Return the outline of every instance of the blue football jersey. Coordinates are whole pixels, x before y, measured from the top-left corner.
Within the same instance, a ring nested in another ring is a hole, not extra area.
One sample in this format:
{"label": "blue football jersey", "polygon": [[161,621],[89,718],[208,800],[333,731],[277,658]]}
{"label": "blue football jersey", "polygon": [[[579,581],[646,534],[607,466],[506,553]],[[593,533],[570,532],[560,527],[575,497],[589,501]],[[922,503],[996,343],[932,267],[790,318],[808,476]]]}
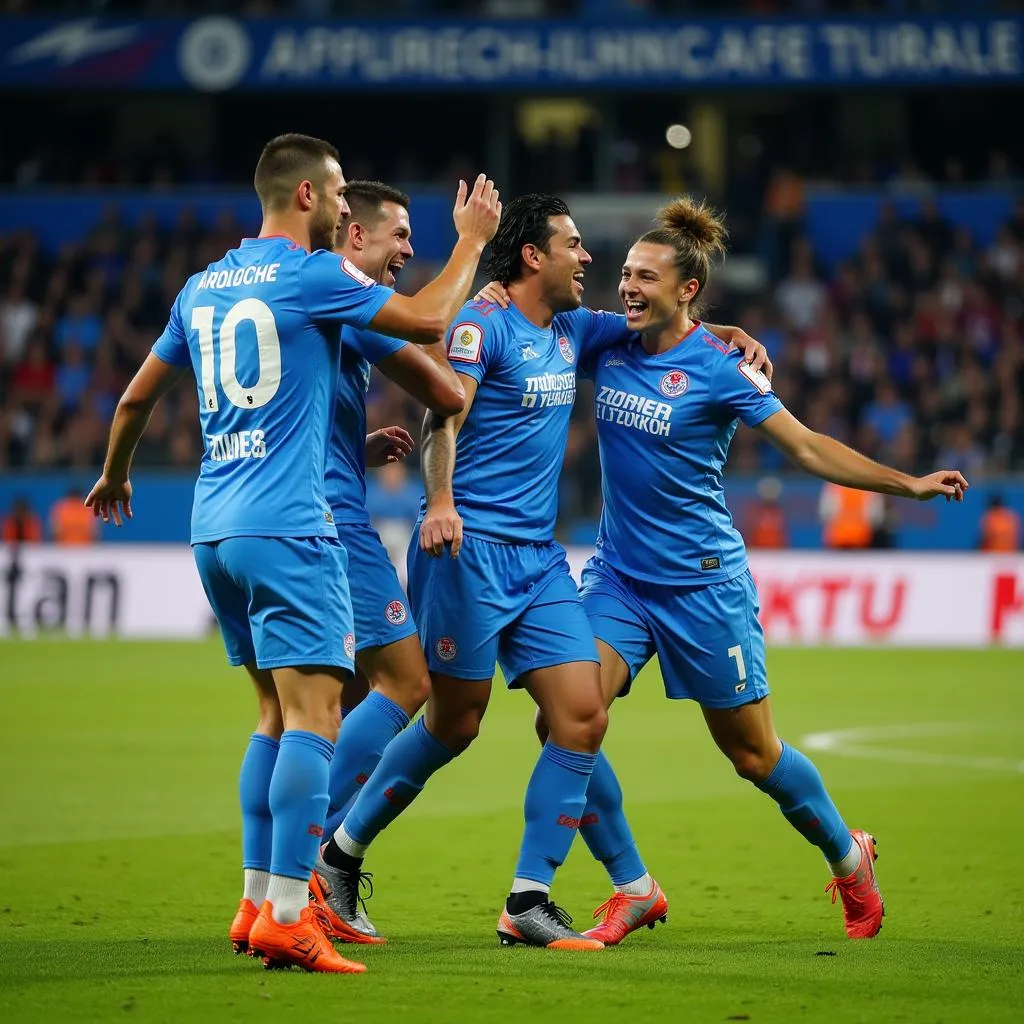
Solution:
{"label": "blue football jersey", "polygon": [[341,364],[335,406],[332,436],[326,476],[327,499],[332,509],[336,523],[370,523],[366,507],[365,448],[366,422],[366,394],[369,387],[372,365],[402,349],[406,342],[369,331],[345,327],[342,332]]}
{"label": "blue football jersey", "polygon": [[537,328],[512,305],[506,310],[481,300],[466,304],[448,334],[448,357],[456,372],[473,378],[479,383],[473,405],[458,436],[453,488],[456,509],[463,518],[465,532],[495,540],[522,543],[549,541],[553,538],[558,498],[558,481],[564,456],[572,407],[575,399],[578,361],[630,336],[624,316],[581,309],[556,315],[548,328]]}
{"label": "blue football jersey", "polygon": [[638,579],[662,584],[697,585],[732,579],[748,567],[744,545],[725,503],[722,472],[738,420],[753,428],[783,408],[764,374],[752,372],[741,356],[698,325],[671,351],[649,356],[636,339],[616,346],[594,359],[595,405],[602,471],[603,506],[596,554],[621,572]]}
{"label": "blue football jersey", "polygon": [[173,365],[192,366],[197,381],[204,450],[195,492],[192,520],[192,543],[212,541],[234,536],[338,536],[325,492],[324,477],[338,381],[341,325],[367,326],[393,292],[371,280],[345,259],[323,250],[309,253],[289,239],[277,236],[244,240],[239,247],[188,280],[173,305],[167,327],[152,349],[159,358]]}

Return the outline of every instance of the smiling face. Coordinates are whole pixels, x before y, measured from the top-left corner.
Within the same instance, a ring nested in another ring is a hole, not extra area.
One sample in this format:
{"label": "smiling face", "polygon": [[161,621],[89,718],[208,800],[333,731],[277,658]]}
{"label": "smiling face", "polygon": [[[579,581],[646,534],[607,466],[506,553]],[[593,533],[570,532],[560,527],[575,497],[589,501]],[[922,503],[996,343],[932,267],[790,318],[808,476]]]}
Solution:
{"label": "smiling face", "polygon": [[383,201],[379,208],[382,216],[371,228],[361,224],[361,249],[352,258],[363,272],[388,287],[394,287],[398,275],[407,261],[413,257],[414,251],[411,242],[411,230],[408,210],[397,202]]}
{"label": "smiling face", "polygon": [[676,253],[672,246],[639,242],[630,249],[622,269],[619,292],[629,327],[637,331],[659,329],[669,325],[680,314],[684,316],[699,287],[696,278],[682,281],[675,263]]}
{"label": "smiling face", "polygon": [[582,246],[580,235],[571,217],[563,214],[549,218],[549,224],[553,232],[548,240],[548,252],[536,250],[536,256],[539,261],[539,273],[546,302],[554,312],[563,312],[578,308],[581,304],[584,289],[583,280],[586,267],[592,262],[592,257]]}

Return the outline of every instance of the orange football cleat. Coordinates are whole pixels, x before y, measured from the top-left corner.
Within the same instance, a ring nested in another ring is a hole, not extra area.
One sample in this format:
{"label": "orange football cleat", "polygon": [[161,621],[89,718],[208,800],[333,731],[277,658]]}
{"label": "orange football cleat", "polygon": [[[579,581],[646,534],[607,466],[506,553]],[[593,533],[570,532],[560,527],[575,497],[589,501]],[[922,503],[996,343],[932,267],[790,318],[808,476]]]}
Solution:
{"label": "orange football cleat", "polygon": [[233,952],[237,955],[244,953],[251,955],[249,948],[249,937],[251,929],[260,911],[251,900],[244,898],[240,901],[238,909],[229,929],[229,938],[232,944]]}
{"label": "orange football cleat", "polygon": [[841,898],[846,931],[849,938],[854,939],[872,938],[881,930],[884,913],[884,903],[879,890],[873,864],[877,857],[875,837],[861,830],[851,830],[851,836],[861,849],[862,856],[860,864],[854,872],[844,878],[834,878],[825,888],[826,893],[831,892],[833,905],[838,894]]}
{"label": "orange football cleat", "polygon": [[388,940],[381,935],[364,933],[352,927],[333,910],[330,904],[332,890],[326,879],[315,871],[311,875],[309,886],[309,894],[311,903],[315,904],[321,913],[327,925],[328,937],[344,943],[363,944],[383,944]]}
{"label": "orange football cleat", "polygon": [[318,920],[318,909],[311,905],[303,909],[297,923],[285,925],[273,920],[271,903],[265,900],[249,935],[249,947],[257,954],[263,956],[265,969],[285,968],[295,965],[311,972],[342,973],[363,973],[366,969],[365,965],[342,958],[333,947]]}
{"label": "orange football cleat", "polygon": [[633,931],[644,926],[653,929],[657,921],[667,922],[668,901],[657,882],[653,881],[651,891],[645,895],[635,895],[617,892],[595,910],[593,918],[603,917],[599,925],[584,932],[586,936],[599,940],[607,946],[616,945]]}

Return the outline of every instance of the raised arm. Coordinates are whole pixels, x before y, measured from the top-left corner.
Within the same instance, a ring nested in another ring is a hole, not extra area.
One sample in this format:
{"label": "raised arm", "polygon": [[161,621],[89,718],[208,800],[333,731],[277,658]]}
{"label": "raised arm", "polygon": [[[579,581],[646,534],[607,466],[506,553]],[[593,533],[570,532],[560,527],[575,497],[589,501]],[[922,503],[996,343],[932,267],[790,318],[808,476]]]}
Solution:
{"label": "raised arm", "polygon": [[122,512],[126,519],[132,518],[131,499],[132,489],[129,479],[131,464],[136,449],[157,403],[181,376],[187,372],[187,368],[168,364],[151,352],[128,386],[118,403],[112,423],[107,452],[102,474],[84,501],[104,523],[113,520],[116,526],[122,526]]}
{"label": "raised arm", "polygon": [[454,416],[443,417],[428,411],[424,420],[421,445],[421,469],[425,490],[427,509],[420,531],[420,545],[424,551],[435,556],[440,556],[446,543],[451,544],[451,557],[457,557],[462,542],[462,521],[455,508],[452,484],[455,463],[457,437],[472,407],[477,389],[477,380],[466,375],[459,375],[465,392],[465,402],[462,411]]}
{"label": "raised arm", "polygon": [[369,324],[373,330],[418,344],[432,344],[443,340],[444,332],[464,302],[472,284],[483,249],[496,232],[501,214],[501,204],[494,183],[481,173],[467,197],[467,183],[460,181],[453,217],[459,237],[448,262],[439,275],[412,296],[392,295]]}
{"label": "raised arm", "polygon": [[441,416],[455,416],[462,411],[465,399],[465,388],[446,357],[444,345],[439,343],[434,345],[418,347],[405,346],[398,351],[378,361],[376,365],[381,372],[433,412]]}
{"label": "raised arm", "polygon": [[810,474],[843,486],[925,501],[939,495],[962,502],[969,483],[957,470],[942,470],[923,477],[913,477],[872,460],[828,436],[812,431],[783,408],[763,421],[757,428],[775,446]]}

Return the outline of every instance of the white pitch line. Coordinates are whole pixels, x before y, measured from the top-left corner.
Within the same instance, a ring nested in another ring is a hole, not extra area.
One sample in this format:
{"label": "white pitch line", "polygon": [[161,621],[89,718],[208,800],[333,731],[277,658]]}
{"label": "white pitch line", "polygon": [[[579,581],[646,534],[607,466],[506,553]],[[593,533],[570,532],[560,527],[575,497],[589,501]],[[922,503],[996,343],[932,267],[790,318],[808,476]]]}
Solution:
{"label": "white pitch line", "polygon": [[1007,731],[1006,726],[962,723],[933,723],[910,725],[868,727],[812,733],[804,736],[800,742],[805,749],[829,753],[842,756],[894,763],[946,767],[957,767],[986,771],[1006,772],[1024,774],[1024,760],[996,757],[980,757],[896,748],[876,745],[883,741],[917,738],[937,738],[980,733]]}

